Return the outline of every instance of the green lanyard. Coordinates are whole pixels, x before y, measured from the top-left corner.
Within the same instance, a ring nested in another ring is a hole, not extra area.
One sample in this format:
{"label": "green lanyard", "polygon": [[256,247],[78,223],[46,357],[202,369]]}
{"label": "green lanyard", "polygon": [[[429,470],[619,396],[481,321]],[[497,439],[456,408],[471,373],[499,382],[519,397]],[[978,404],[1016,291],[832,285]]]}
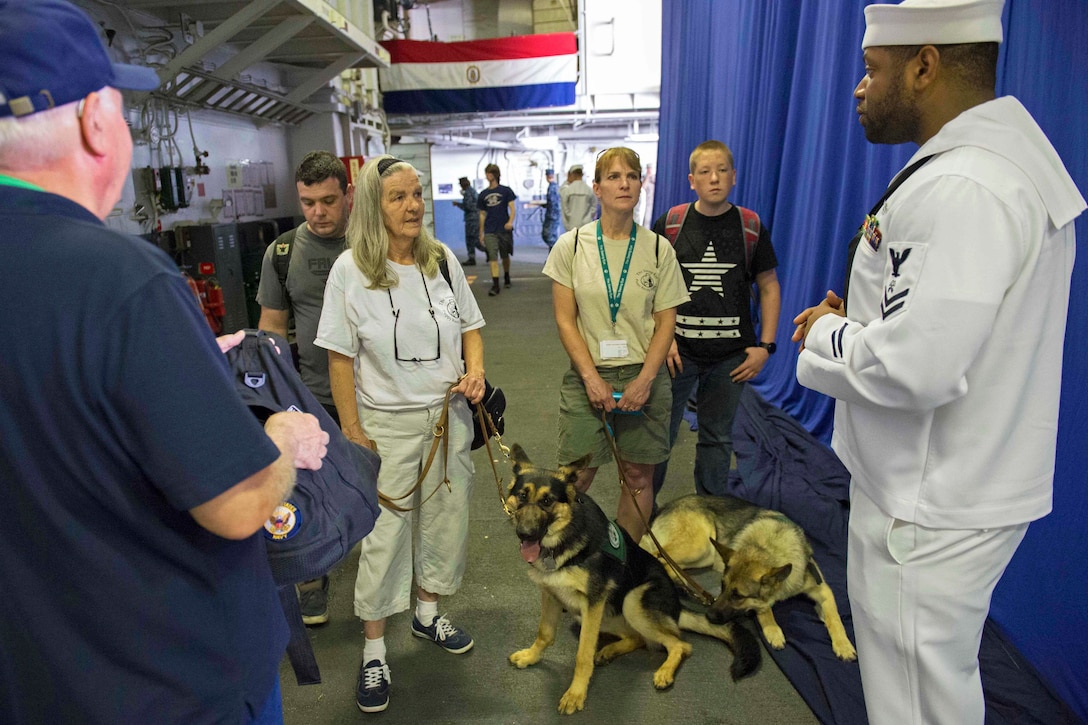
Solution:
{"label": "green lanyard", "polygon": [[598,219],[596,226],[596,237],[605,284],[608,297],[613,330],[615,331],[617,317],[636,241],[637,224],[632,222],[630,238],[618,286],[614,292],[612,285],[609,268],[604,247],[601,223]]}
{"label": "green lanyard", "polygon": [[4,185],[42,192],[46,191],[38,186],[16,178],[0,174],[0,185]]}

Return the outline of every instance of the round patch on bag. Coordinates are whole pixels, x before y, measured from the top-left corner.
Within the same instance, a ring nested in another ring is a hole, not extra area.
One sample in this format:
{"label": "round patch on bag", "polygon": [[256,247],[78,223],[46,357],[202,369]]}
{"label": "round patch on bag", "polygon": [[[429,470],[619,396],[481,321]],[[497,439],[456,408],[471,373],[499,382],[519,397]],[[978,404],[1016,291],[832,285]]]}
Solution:
{"label": "round patch on bag", "polygon": [[267,539],[274,541],[281,541],[289,539],[298,533],[302,522],[302,517],[296,506],[286,501],[276,507],[272,515],[264,524],[264,534]]}

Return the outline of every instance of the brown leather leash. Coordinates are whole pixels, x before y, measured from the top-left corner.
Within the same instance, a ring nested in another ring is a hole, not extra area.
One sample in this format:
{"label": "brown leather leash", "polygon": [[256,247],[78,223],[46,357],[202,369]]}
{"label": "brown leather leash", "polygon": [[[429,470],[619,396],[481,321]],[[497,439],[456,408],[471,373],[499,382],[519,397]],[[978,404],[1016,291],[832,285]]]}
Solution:
{"label": "brown leather leash", "polygon": [[484,443],[488,454],[488,459],[492,468],[500,501],[504,511],[508,517],[513,517],[513,512],[507,504],[502,485],[502,480],[498,473],[496,465],[497,461],[492,453],[490,441],[493,436],[497,440],[497,446],[508,463],[510,459],[510,449],[502,443],[502,439],[490,415],[483,406],[482,401],[475,406],[479,417],[483,422],[484,430],[486,434]]}
{"label": "brown leather leash", "polygon": [[611,427],[607,419],[607,413],[602,409],[600,413],[602,422],[605,427],[606,437],[610,445],[616,464],[621,487],[631,498],[635,508],[646,530],[661,556],[669,567],[678,575],[681,584],[691,596],[705,605],[709,606],[714,603],[715,598],[695,581],[686,571],[679,567],[669,554],[662,546],[653,532],[648,520],[638,503],[637,495],[641,490],[633,492],[624,475],[621,460]]}
{"label": "brown leather leash", "polygon": [[[441,415],[433,430],[434,439],[427,460],[418,479],[412,488],[402,496],[390,497],[378,491],[380,504],[398,512],[409,512],[418,509],[432,497],[444,484],[448,490],[452,490],[447,473],[435,489],[416,506],[406,508],[395,503],[413,495],[419,490],[428,474],[437,452],[440,442],[443,450],[443,468],[447,471],[449,441],[448,436],[450,398],[459,381],[447,389]],[[510,456],[510,449],[502,443],[501,437],[490,415],[483,406],[481,402],[476,404],[477,413],[482,421],[486,433],[485,444],[495,480],[500,501],[507,516],[512,517],[513,513],[507,505],[502,487],[502,480],[498,473],[495,458],[491,448],[491,437],[495,438],[500,451],[508,461]]]}
{"label": "brown leather leash", "polygon": [[[426,462],[416,482],[410,490],[401,496],[391,497],[384,494],[379,490],[378,495],[380,504],[392,510],[403,512],[410,512],[418,509],[437,493],[443,484],[452,492],[452,488],[448,476],[448,435],[450,398],[454,390],[460,381],[448,387],[445,396],[442,411],[433,431],[434,439]],[[443,479],[428,496],[415,506],[405,508],[396,503],[412,496],[420,489],[429,472],[441,442],[443,452],[443,465],[444,475]]]}

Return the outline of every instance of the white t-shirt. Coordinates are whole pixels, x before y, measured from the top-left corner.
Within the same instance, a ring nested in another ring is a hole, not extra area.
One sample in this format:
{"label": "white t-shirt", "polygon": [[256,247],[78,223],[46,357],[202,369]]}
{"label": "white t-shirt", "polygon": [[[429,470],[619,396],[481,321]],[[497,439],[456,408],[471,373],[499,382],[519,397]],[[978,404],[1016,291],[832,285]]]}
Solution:
{"label": "white t-shirt", "polygon": [[355,263],[350,250],[346,250],[334,263],[326,285],[324,304],[315,345],[355,359],[354,368],[358,403],[369,408],[390,411],[426,409],[441,404],[447,390],[465,371],[462,355],[462,333],[483,327],[485,322],[465,279],[463,271],[449,249],[445,248],[451,285],[438,273],[426,280],[417,265],[386,264],[399,276],[399,284],[388,290],[368,289],[369,281]]}
{"label": "white t-shirt", "polygon": [[[643,363],[655,328],[654,313],[677,306],[690,300],[673,248],[665,239],[642,227],[638,228],[635,246],[613,330],[608,297],[597,241],[597,222],[580,228],[576,251],[573,230],[560,236],[548,257],[543,273],[555,281],[574,290],[577,307],[577,325],[595,364],[601,368]],[[630,238],[612,239],[603,237],[613,291],[618,288]],[[627,354],[621,357],[601,357],[601,342],[625,340]]]}

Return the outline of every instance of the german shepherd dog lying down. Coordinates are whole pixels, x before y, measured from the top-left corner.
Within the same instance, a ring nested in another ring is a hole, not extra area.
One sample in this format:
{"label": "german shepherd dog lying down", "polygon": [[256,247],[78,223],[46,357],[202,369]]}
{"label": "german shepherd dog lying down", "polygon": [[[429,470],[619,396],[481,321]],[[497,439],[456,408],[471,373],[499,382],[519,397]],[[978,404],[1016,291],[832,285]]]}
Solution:
{"label": "german shepherd dog lying down", "polygon": [[[811,547],[801,527],[782,514],[731,496],[690,495],[673,500],[660,509],[652,524],[652,530],[661,546],[682,569],[712,567],[722,574],[722,591],[706,614],[710,622],[728,622],[744,612],[755,612],[768,644],[777,650],[785,647],[785,636],[773,616],[772,605],[798,594],[804,594],[815,602],[817,614],[827,628],[835,655],[845,661],[856,660],[856,653],[842,623],[833,594],[813,558]],[[641,547],[658,557],[658,548],[647,534],[641,541]],[[678,578],[670,569],[669,575]]]}
{"label": "german shepherd dog lying down", "polygon": [[[535,467],[519,445],[512,446],[515,478],[510,485],[506,502],[513,516],[523,558],[529,565],[529,577],[541,590],[542,611],[536,639],[529,647],[513,653],[508,660],[520,669],[537,663],[554,640],[560,615],[564,608],[579,618],[581,625],[573,679],[557,708],[566,715],[583,709],[594,666],[648,645],[664,647],[668,657],[652,677],[655,688],[665,689],[672,686],[679,663],[691,653],[691,646],[680,638],[681,628],[715,637],[727,643],[735,654],[730,671],[734,681],[753,673],[759,665],[761,654],[755,635],[741,625],[730,622],[712,625],[705,616],[681,609],[678,593],[660,562],[637,546],[625,531],[609,519],[590,497],[575,488],[577,473],[588,461],[588,457],[556,471]],[[604,632],[619,638],[598,651],[598,634]]]}

